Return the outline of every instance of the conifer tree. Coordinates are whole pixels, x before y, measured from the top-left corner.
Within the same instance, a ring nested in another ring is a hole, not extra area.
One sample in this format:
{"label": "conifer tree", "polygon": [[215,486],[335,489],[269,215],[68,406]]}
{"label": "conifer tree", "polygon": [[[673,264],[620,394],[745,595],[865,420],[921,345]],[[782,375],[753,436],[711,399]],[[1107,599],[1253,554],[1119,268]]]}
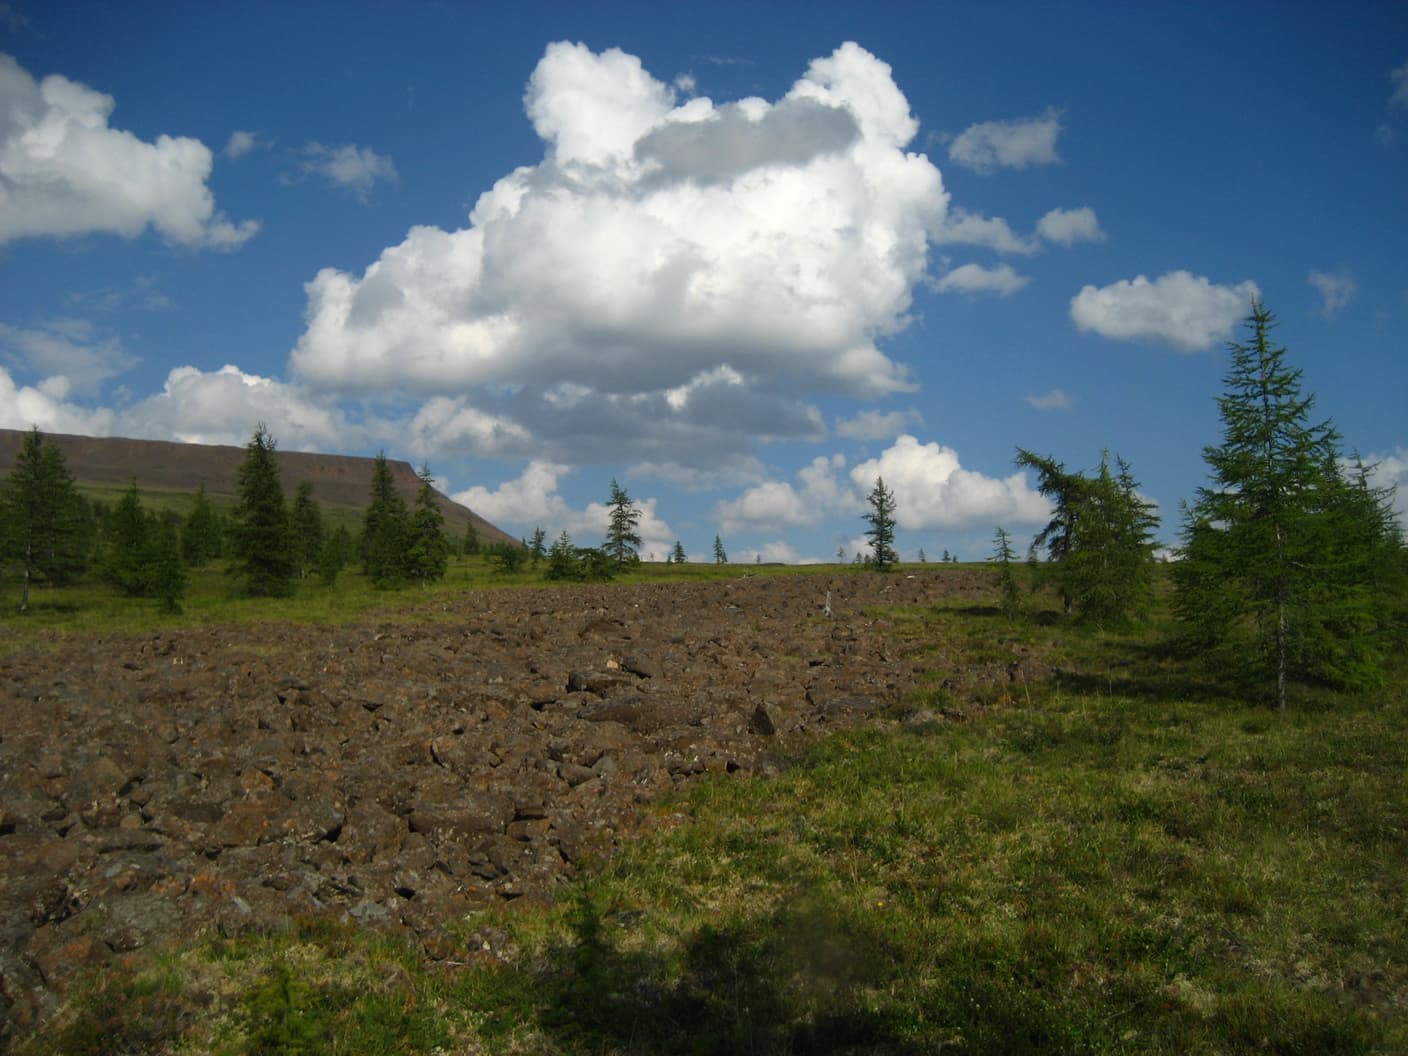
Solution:
{"label": "conifer tree", "polygon": [[444,515],[437,503],[433,480],[428,465],[423,465],[418,474],[420,483],[414,508],[409,519],[405,551],[406,573],[411,580],[422,583],[445,578],[448,567],[450,542],[444,531]]}
{"label": "conifer tree", "polygon": [[465,556],[475,556],[481,552],[481,543],[475,522],[471,519],[467,525],[463,545],[463,552]]}
{"label": "conifer tree", "polygon": [[296,488],[295,497],[291,512],[291,528],[294,553],[299,579],[307,578],[309,572],[316,568],[324,545],[324,528],[321,508],[313,496],[314,486],[310,481],[301,481]]}
{"label": "conifer tree", "polygon": [[24,439],[14,469],[0,490],[0,542],[5,556],[20,562],[24,579],[19,610],[27,612],[31,581],[40,577],[55,585],[70,582],[81,574],[86,564],[86,551],[84,503],[76,491],[74,480],[59,449],[34,427]]}
{"label": "conifer tree", "polygon": [[545,530],[539,525],[535,530],[528,544],[531,566],[536,567],[545,556],[547,551],[545,543]]}
{"label": "conifer tree", "polygon": [[686,555],[681,542],[677,540],[672,551],[671,556],[674,564],[682,564],[686,563]]}
{"label": "conifer tree", "polygon": [[406,572],[405,554],[408,528],[408,515],[404,500],[396,489],[394,478],[384,452],[380,452],[374,461],[368,506],[364,514],[361,543],[363,571],[378,587],[390,587],[403,583]]}
{"label": "conifer tree", "polygon": [[331,586],[340,572],[352,559],[356,552],[356,547],[350,532],[345,525],[338,525],[332,532],[327,534],[318,557],[318,571],[321,582],[325,585]]}
{"label": "conifer tree", "polygon": [[1273,343],[1274,315],[1257,301],[1247,321],[1247,340],[1230,344],[1231,362],[1218,403],[1223,427],[1222,443],[1203,449],[1212,480],[1185,510],[1181,560],[1174,565],[1175,607],[1188,641],[1210,658],[1227,658],[1236,671],[1271,689],[1278,707],[1285,708],[1292,679],[1321,680],[1351,688],[1376,684],[1388,630],[1388,597],[1377,577],[1387,555],[1401,551],[1400,531],[1383,497],[1368,487],[1366,474],[1347,481],[1340,466],[1339,435],[1330,422],[1313,420],[1314,397],[1302,391],[1302,371],[1286,364],[1286,349]]}
{"label": "conifer tree", "polygon": [[1039,491],[1053,501],[1053,520],[1033,539],[1032,552],[1045,548],[1049,563],[1037,571],[1054,580],[1066,611],[1074,610],[1085,620],[1117,623],[1146,614],[1152,598],[1154,534],[1157,524],[1152,505],[1138,495],[1138,485],[1127,463],[1116,458],[1117,473],[1112,471],[1106,454],[1094,476],[1069,471],[1057,460],[1019,448],[1015,464],[1037,471]]}
{"label": "conifer tree", "polygon": [[154,517],[148,527],[146,582],[147,591],[159,600],[161,610],[169,614],[179,614],[182,610],[181,603],[188,581],[187,571],[182,558],[179,515]]}
{"label": "conifer tree", "polygon": [[237,502],[231,517],[230,539],[233,562],[230,570],[244,579],[246,593],[252,596],[285,596],[292,593],[296,568],[288,515],[279,468],[274,456],[275,442],[261,422],[245,449],[245,457],[237,472]]}
{"label": "conifer tree", "polygon": [[198,486],[193,507],[186,519],[181,534],[182,553],[186,562],[193,567],[203,567],[211,560],[221,556],[222,548],[220,519],[209,500],[204,479]]}
{"label": "conifer tree", "polygon": [[886,571],[899,560],[894,546],[896,522],[894,518],[896,503],[893,493],[885,486],[882,478],[877,478],[876,485],[868,497],[871,510],[864,518],[870,527],[865,533],[871,540],[872,554],[871,565],[878,571]]}
{"label": "conifer tree", "polygon": [[611,493],[608,503],[608,527],[603,549],[618,569],[639,560],[637,550],[642,543],[637,530],[642,513],[614,478],[611,483]]}
{"label": "conifer tree", "polygon": [[139,490],[134,481],[105,518],[101,540],[98,572],[101,577],[130,596],[140,596],[149,592],[151,577],[149,565],[151,560],[151,520],[141,501]]}
{"label": "conifer tree", "polygon": [[713,554],[715,563],[721,565],[727,563],[727,555],[720,536],[716,534],[713,546]]}
{"label": "conifer tree", "polygon": [[577,562],[576,553],[567,530],[563,531],[548,551],[545,578],[552,580],[563,580],[576,578]]}
{"label": "conifer tree", "polygon": [[1001,527],[997,527],[994,537],[994,551],[991,559],[999,563],[998,582],[1000,594],[1000,608],[1010,621],[1015,620],[1021,611],[1022,597],[1021,590],[1016,578],[1014,566],[1015,554],[1012,548],[1009,534]]}

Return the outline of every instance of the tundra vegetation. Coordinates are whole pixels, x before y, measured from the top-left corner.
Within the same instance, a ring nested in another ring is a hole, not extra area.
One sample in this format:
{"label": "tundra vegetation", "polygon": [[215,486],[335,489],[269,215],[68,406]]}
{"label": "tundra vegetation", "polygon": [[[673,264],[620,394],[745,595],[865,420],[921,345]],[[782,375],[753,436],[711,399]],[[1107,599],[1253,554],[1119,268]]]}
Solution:
{"label": "tundra vegetation", "polygon": [[[20,1053],[166,1052],[813,1053],[1367,1053],[1408,1051],[1408,587],[1408,558],[1389,504],[1311,412],[1258,304],[1227,375],[1222,442],[1204,452],[1213,478],[1185,512],[1181,562],[1154,563],[1151,513],[1127,464],[1106,458],[1089,474],[1019,449],[1056,509],[1034,544],[1047,560],[1019,566],[1005,530],[997,530],[990,592],[834,615],[884,624],[897,661],[923,672],[922,684],[868,724],[826,737],[779,738],[776,775],[719,772],[643,806],[657,823],[611,855],[603,847],[550,904],[477,910],[456,923],[459,947],[437,961],[403,940],[323,920],[297,920],[276,934],[172,936],[168,947],[131,954],[72,991],[61,1008],[16,1047]],[[49,573],[7,530],[15,590],[35,577],[47,599],[7,625],[0,651],[39,647],[46,634],[129,632],[171,621],[360,620],[394,602],[368,574],[343,576],[333,589],[295,581],[291,599],[233,598],[217,569],[191,568],[182,615],[162,615],[121,594]],[[416,599],[416,618],[435,621],[441,596],[603,574],[654,580],[847,574],[837,567],[748,569],[708,562],[644,565],[606,547],[578,549],[564,530],[546,554],[545,570],[496,569],[479,554],[456,555]],[[1008,677],[958,695],[947,673],[976,664],[1006,668]],[[633,502],[612,482],[622,544],[634,550]],[[900,567],[938,583],[952,573],[946,561]],[[26,484],[13,475],[4,492],[8,519]]]}

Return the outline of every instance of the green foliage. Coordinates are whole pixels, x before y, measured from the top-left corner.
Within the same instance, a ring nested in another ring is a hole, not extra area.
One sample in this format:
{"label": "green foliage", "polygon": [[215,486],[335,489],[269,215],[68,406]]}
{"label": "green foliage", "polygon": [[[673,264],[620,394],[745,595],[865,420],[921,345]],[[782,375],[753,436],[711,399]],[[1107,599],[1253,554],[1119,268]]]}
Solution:
{"label": "green foliage", "polygon": [[361,543],[363,573],[379,587],[394,587],[403,584],[407,572],[405,558],[407,537],[409,530],[409,516],[403,499],[397,490],[385,453],[377,454],[373,467],[369,503],[364,514]]}
{"label": "green foliage", "polygon": [[714,561],[716,565],[722,565],[727,563],[727,554],[721,540],[720,536],[716,535],[713,546],[713,551]]}
{"label": "green foliage", "polygon": [[545,532],[542,526],[537,526],[527,544],[530,556],[531,567],[536,568],[547,555],[547,549]]}
{"label": "green foliage", "polygon": [[186,566],[183,561],[178,516],[154,516],[148,527],[148,591],[159,600],[162,613],[179,614],[182,610],[181,600],[184,595],[188,581]]}
{"label": "green foliage", "polygon": [[895,517],[896,501],[892,492],[885,486],[882,478],[877,478],[876,484],[867,500],[872,510],[863,517],[870,526],[865,533],[870,539],[872,552],[869,565],[877,571],[888,571],[899,559],[894,546],[896,524]]}
{"label": "green foliage", "polygon": [[299,578],[303,579],[316,567],[324,545],[324,527],[321,509],[313,495],[313,484],[307,480],[298,484],[291,512],[292,545]]}
{"label": "green foliage", "polygon": [[1083,620],[1112,625],[1147,615],[1152,599],[1154,532],[1158,524],[1152,505],[1139,496],[1137,483],[1127,463],[1117,457],[1114,473],[1105,454],[1094,476],[1070,472],[1053,458],[1019,448],[1015,464],[1038,473],[1038,490],[1054,504],[1053,520],[1035,536],[1032,547],[1034,553],[1044,548],[1050,564],[1040,569],[1042,577],[1054,580],[1066,611],[1074,609]]}
{"label": "green foliage", "polygon": [[1270,341],[1275,317],[1258,302],[1247,320],[1249,339],[1230,345],[1231,363],[1219,405],[1223,426],[1222,444],[1203,449],[1212,480],[1185,510],[1181,560],[1175,565],[1176,607],[1185,642],[1223,670],[1256,687],[1270,688],[1279,707],[1286,706],[1289,681],[1325,682],[1349,688],[1369,688],[1380,681],[1382,660],[1393,631],[1391,569],[1401,565],[1402,541],[1386,493],[1371,489],[1363,466],[1348,480],[1340,465],[1339,435],[1330,423],[1311,420],[1315,397],[1302,393],[1302,372],[1285,364],[1286,350]]}
{"label": "green foliage", "polygon": [[670,560],[676,564],[682,564],[686,563],[686,554],[681,542],[677,540],[671,553]]}
{"label": "green foliage", "polygon": [[223,554],[223,528],[221,519],[208,499],[205,482],[201,482],[195,495],[194,504],[185,521],[181,535],[183,556],[190,566],[200,568]]}
{"label": "green foliage", "polygon": [[[997,527],[994,537],[994,550],[992,558],[999,566],[998,572],[999,606],[1009,621],[1015,620],[1021,613],[1022,603],[1022,591],[1015,574],[1014,563],[1016,555],[1012,548],[1009,535],[1002,527]],[[921,563],[923,560],[923,552],[921,551]]]}
{"label": "green foliage", "polygon": [[477,528],[472,518],[467,525],[462,547],[462,551],[465,556],[475,556],[479,554],[481,549],[481,544]]}
{"label": "green foliage", "polygon": [[104,517],[99,538],[98,572],[102,578],[130,596],[141,596],[147,592],[150,580],[147,567],[150,557],[148,542],[149,515],[143,506],[135,481],[123,496]]}
{"label": "green foliage", "polygon": [[[889,721],[777,746],[780,770],[766,781],[722,772],[686,786],[659,807],[677,818],[590,860],[546,904],[480,908],[451,928],[466,952],[492,941],[494,955],[432,960],[399,940],[333,924],[184,941],[153,968],[146,950],[112,960],[16,1048],[18,1055],[118,1052],[853,1053],[1089,1054],[1364,1053],[1408,1051],[1408,932],[1400,878],[1408,873],[1408,708],[1401,662],[1384,692],[1355,698],[1315,689],[1317,705],[1270,723],[1263,709],[1222,698],[1195,667],[1157,647],[1159,627],[1130,634],[980,615],[967,591],[944,602],[876,610],[911,663],[931,665],[934,685],[905,697]],[[999,681],[969,701],[937,683],[955,671],[998,672],[1017,654],[1060,676]],[[696,562],[692,575],[726,575]]]}
{"label": "green foliage", "polygon": [[331,586],[336,580],[338,575],[351,561],[356,552],[355,542],[345,525],[340,525],[326,536],[318,557],[318,569],[320,580],[324,585]]}
{"label": "green foliage", "polygon": [[232,514],[229,534],[233,573],[243,579],[245,594],[255,597],[278,597],[292,594],[296,570],[293,540],[277,462],[274,457],[275,443],[261,422],[245,449],[245,457],[237,472],[237,502]]}
{"label": "green foliage", "polygon": [[544,575],[548,580],[579,582],[608,581],[615,576],[616,564],[605,551],[599,548],[581,548],[573,545],[565,529],[548,551],[547,564]]}
{"label": "green foliage", "polygon": [[602,548],[611,559],[618,569],[638,561],[638,549],[642,541],[637,531],[642,513],[613,477],[608,505],[608,528],[606,538]]}
{"label": "green foliage", "polygon": [[487,547],[487,552],[490,562],[498,573],[511,574],[522,570],[527,561],[528,553],[524,547],[511,543],[497,543]]}
{"label": "green foliage", "polygon": [[56,586],[72,582],[84,571],[90,540],[90,521],[61,452],[35,428],[26,435],[12,472],[0,488],[0,557],[19,562],[24,575],[20,611],[27,611],[31,581],[38,578]]}
{"label": "green foliage", "polygon": [[419,583],[443,579],[446,574],[451,546],[449,538],[445,534],[443,513],[437,504],[433,482],[428,465],[423,465],[418,475],[420,482],[415,505],[409,519],[404,558],[407,578]]}

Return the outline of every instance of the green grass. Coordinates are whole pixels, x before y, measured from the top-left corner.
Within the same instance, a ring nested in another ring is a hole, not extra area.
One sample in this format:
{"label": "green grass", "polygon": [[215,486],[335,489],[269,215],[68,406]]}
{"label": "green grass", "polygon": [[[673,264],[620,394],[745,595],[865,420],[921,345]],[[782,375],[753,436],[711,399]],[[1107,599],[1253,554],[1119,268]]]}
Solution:
{"label": "green grass", "polygon": [[[31,644],[44,633],[146,633],[168,627],[191,627],[212,624],[260,624],[270,622],[337,624],[355,621],[377,610],[419,605],[421,619],[434,620],[437,605],[461,598],[466,591],[553,586],[543,577],[543,568],[526,565],[517,573],[503,573],[484,556],[452,557],[445,580],[393,590],[378,589],[353,566],[343,571],[331,587],[314,577],[298,582],[291,598],[248,598],[241,593],[239,580],[226,573],[222,561],[191,571],[180,615],[162,614],[155,599],[131,598],[111,587],[90,579],[69,587],[32,586],[28,613],[18,613],[21,585],[18,577],[0,578],[0,653]],[[803,575],[837,571],[836,566],[774,566],[642,563],[620,574],[615,583],[705,582],[756,575]]]}
{"label": "green grass", "polygon": [[[426,962],[391,941],[329,925],[307,926],[282,936],[206,940],[91,982],[23,1052],[79,1052],[96,1031],[145,1041],[130,1051],[216,1052],[759,1053],[1390,1053],[1408,1050],[1408,673],[1396,666],[1383,693],[1352,698],[1305,689],[1287,714],[1229,699],[1159,647],[1159,627],[1120,634],[1083,630],[1045,613],[1015,624],[984,607],[883,610],[897,634],[932,651],[936,680],[897,711],[896,720],[800,746],[777,778],[711,778],[658,810],[670,823],[585,872],[552,908],[482,912],[455,924],[462,948],[450,964]],[[938,683],[938,664],[989,664],[1018,654],[1054,673],[955,700]],[[965,717],[924,721],[923,711],[952,703]]]}

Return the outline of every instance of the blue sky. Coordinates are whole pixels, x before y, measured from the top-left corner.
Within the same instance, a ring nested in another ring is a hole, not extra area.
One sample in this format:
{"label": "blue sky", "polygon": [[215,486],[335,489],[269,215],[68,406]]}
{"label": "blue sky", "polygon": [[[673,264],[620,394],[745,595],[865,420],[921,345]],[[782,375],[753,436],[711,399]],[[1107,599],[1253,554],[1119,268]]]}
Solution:
{"label": "blue sky", "polygon": [[1091,468],[1106,448],[1126,458],[1176,538],[1179,506],[1206,477],[1200,450],[1220,437],[1214,400],[1252,296],[1264,299],[1322,414],[1408,499],[1408,251],[1408,9],[1401,4],[888,4],[516,4],[79,4],[0,2],[0,427],[242,444],[262,420],[283,448],[388,455],[431,466],[445,490],[511,532],[598,540],[613,477],[643,506],[644,555],[662,557],[677,538],[699,560],[719,534],[733,560],[823,560],[863,546],[865,497],[880,474],[898,497],[901,555],[987,557],[996,525],[1028,539],[1046,507],[1011,462],[1017,445]]}

